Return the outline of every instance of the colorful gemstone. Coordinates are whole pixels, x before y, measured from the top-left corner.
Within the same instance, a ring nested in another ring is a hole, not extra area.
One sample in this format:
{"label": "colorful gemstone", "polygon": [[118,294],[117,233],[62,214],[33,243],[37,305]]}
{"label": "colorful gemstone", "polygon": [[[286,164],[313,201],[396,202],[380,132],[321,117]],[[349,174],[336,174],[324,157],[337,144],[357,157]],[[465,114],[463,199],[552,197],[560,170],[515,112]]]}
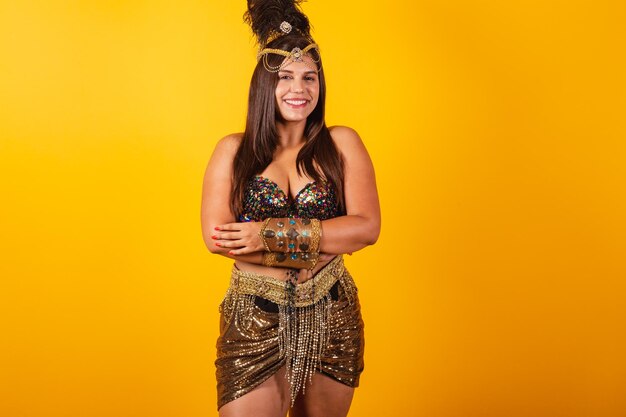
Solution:
{"label": "colorful gemstone", "polygon": [[263,233],[264,237],[269,238],[274,238],[275,236],[275,232],[272,230],[265,230]]}
{"label": "colorful gemstone", "polygon": [[298,254],[297,253],[293,253],[292,255],[291,253],[291,258],[292,260],[296,260],[298,258]]}
{"label": "colorful gemstone", "polygon": [[[342,214],[339,209],[337,196],[334,188],[330,183],[322,181],[308,183],[293,199],[285,193],[272,181],[259,175],[254,175],[245,187],[242,205],[242,211],[238,216],[238,221],[245,222],[260,222],[268,218],[287,218],[292,219],[297,218],[304,224],[311,219],[323,220],[336,217]],[[288,222],[283,220],[282,225],[276,224],[280,228],[284,227]],[[274,229],[279,237],[278,230]]]}

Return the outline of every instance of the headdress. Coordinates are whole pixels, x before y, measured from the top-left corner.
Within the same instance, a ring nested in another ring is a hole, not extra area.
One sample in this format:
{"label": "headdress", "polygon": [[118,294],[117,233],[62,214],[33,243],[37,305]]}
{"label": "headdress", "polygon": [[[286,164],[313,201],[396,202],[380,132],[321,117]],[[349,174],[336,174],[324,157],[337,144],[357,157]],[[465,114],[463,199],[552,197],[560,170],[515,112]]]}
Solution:
{"label": "headdress", "polygon": [[[272,72],[278,72],[285,66],[292,62],[306,62],[302,59],[306,53],[313,49],[319,54],[319,48],[310,34],[310,22],[300,9],[299,4],[304,0],[248,0],[248,9],[244,15],[244,21],[249,24],[257,39],[259,46],[259,51],[257,55],[257,60],[262,59],[266,70]],[[266,46],[277,39],[294,33],[308,40],[309,44],[302,49],[296,47],[288,51],[276,48],[270,48]],[[268,63],[268,54],[277,54],[286,58],[279,66],[273,66]],[[315,63],[320,61],[311,56]],[[314,68],[317,72],[320,68]]]}

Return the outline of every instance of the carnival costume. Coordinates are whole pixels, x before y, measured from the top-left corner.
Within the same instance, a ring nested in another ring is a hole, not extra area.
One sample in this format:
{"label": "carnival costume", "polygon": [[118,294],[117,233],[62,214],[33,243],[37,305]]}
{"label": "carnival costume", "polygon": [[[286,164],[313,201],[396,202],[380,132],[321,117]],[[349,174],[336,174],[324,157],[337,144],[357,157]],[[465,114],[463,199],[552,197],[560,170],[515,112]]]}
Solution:
{"label": "carnival costume", "polygon": [[[219,407],[246,394],[276,373],[282,366],[286,366],[286,378],[290,382],[291,406],[299,393],[305,393],[307,384],[312,382],[313,373],[317,371],[351,387],[357,387],[364,367],[363,357],[364,347],[363,326],[356,286],[340,255],[334,258],[305,283],[295,284],[295,272],[302,268],[312,270],[318,262],[320,240],[322,232],[321,221],[342,215],[335,189],[331,183],[322,180],[310,182],[292,198],[270,179],[257,175],[248,180],[243,194],[242,211],[237,217],[240,222],[263,222],[260,235],[264,248],[263,265],[283,268],[292,274],[292,279],[283,281],[273,277],[245,271],[233,266],[230,284],[220,306],[220,335],[217,341],[216,371]],[[245,18],[259,39],[260,49],[257,59],[262,59],[266,70],[276,72],[286,64],[273,67],[263,58],[270,54],[285,56],[285,62],[300,61],[307,52],[318,47],[310,36],[308,20],[298,8],[298,2],[282,0],[249,0]],[[310,40],[308,46],[285,51],[271,47],[272,41],[291,32]]]}

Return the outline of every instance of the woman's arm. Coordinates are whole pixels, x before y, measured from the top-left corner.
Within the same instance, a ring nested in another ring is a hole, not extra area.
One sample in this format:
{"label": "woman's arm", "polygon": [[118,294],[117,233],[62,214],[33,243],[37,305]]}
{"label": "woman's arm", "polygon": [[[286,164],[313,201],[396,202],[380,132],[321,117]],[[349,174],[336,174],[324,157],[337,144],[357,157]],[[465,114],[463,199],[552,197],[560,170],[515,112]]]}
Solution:
{"label": "woman's arm", "polygon": [[[218,254],[235,260],[262,265],[264,248],[258,235],[262,222],[251,222],[233,223],[236,219],[230,208],[230,196],[232,185],[232,177],[233,161],[241,139],[241,134],[233,134],[223,138],[218,142],[206,168],[203,185],[201,208],[201,221],[203,238],[206,246],[211,253]],[[232,247],[220,246],[221,241],[214,238],[218,232],[217,227],[226,223],[236,225],[247,230],[253,230],[252,239],[241,239],[237,246],[248,245],[249,247],[254,243],[259,243],[255,250],[248,250],[246,254],[237,254],[231,253]],[[332,255],[320,254],[319,263],[325,263],[332,259]]]}
{"label": "woman's arm", "polygon": [[204,176],[201,207],[201,218],[202,232],[205,245],[211,253],[219,254],[230,258],[252,263],[262,264],[262,252],[259,251],[237,256],[231,255],[228,248],[220,247],[218,242],[211,237],[215,235],[217,226],[236,221],[235,217],[230,208],[230,199],[232,184],[233,161],[242,137],[240,133],[226,136],[218,142],[209,161]]}
{"label": "woman's arm", "polygon": [[373,165],[368,153],[360,137],[356,131],[348,127],[342,126],[336,126],[331,129],[331,133],[337,148],[342,156],[344,163],[344,193],[346,209],[346,215],[323,221],[322,226],[322,237],[320,243],[320,251],[331,254],[338,254],[354,252],[375,243],[379,237],[381,224],[381,215]]}
{"label": "woman's arm", "polygon": [[[380,210],[373,166],[370,157],[357,132],[350,128],[341,126],[336,126],[332,130],[334,141],[344,161],[344,193],[346,208],[346,215],[322,221],[322,235],[319,251],[328,254],[340,254],[353,252],[375,243],[380,233]],[[235,255],[235,259],[246,260],[242,257],[263,250],[263,245],[259,235],[262,223],[227,223],[219,224],[219,241],[223,246],[232,249],[229,253]]]}

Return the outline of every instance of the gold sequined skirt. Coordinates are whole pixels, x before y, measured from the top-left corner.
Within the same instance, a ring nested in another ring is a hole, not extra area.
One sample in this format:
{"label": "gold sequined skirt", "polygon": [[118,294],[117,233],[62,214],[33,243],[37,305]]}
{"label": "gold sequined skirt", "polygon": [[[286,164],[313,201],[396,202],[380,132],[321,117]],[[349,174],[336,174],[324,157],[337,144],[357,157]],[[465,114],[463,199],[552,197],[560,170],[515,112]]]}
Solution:
{"label": "gold sequined skirt", "polygon": [[276,373],[282,366],[286,365],[292,405],[297,395],[304,394],[314,372],[319,372],[351,387],[357,387],[364,367],[364,328],[356,286],[341,257],[337,256],[311,279],[294,287],[273,277],[242,271],[233,266],[230,285],[219,307],[220,315],[220,335],[217,341],[216,371],[218,398],[218,410],[225,404],[246,394]]}

